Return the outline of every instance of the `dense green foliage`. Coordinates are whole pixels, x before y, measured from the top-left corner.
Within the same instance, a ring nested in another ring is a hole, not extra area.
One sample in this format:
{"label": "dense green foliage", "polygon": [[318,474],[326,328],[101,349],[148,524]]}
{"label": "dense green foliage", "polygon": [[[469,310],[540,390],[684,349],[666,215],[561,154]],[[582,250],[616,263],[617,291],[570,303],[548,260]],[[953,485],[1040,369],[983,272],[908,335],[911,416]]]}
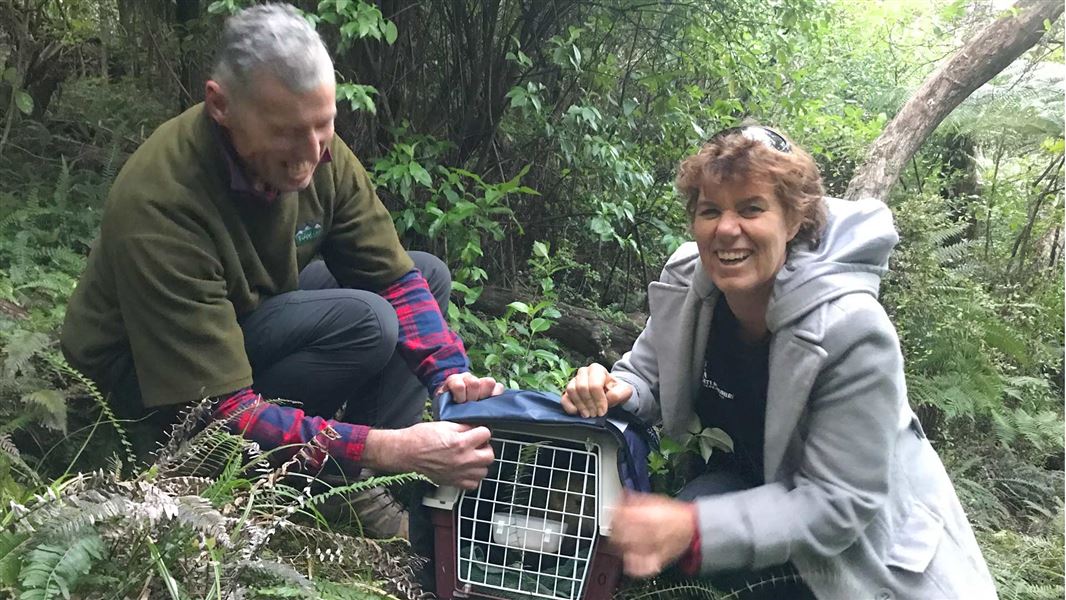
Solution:
{"label": "dense green foliage", "polygon": [[[546,334],[569,306],[596,308],[607,321],[645,310],[645,288],[669,253],[688,236],[682,207],[671,186],[677,162],[714,131],[748,117],[780,127],[816,156],[831,194],[841,194],[866,148],[921,79],[995,13],[985,0],[866,2],[729,0],[707,3],[466,1],[422,3],[323,0],[298,2],[335,51],[341,111],[336,128],[369,168],[407,246],[436,253],[448,262],[456,281],[449,321],[462,334],[476,369],[515,386],[558,390],[586,359]],[[18,589],[21,598],[99,597],[103,589],[154,589],[168,597],[210,597],[241,585],[248,568],[277,579],[246,592],[261,597],[381,597],[399,593],[387,551],[334,532],[308,508],[309,493],[250,470],[244,446],[224,436],[182,448],[211,458],[214,469],[199,481],[134,462],[129,441],[98,393],[62,362],[56,345],[65,305],[91,247],[110,182],[126,157],[158,124],[198,99],[213,37],[224,15],[249,2],[18,1],[0,6],[0,246],[0,593]],[[956,483],[1005,598],[1053,598],[1063,594],[1063,189],[1062,51],[1060,22],[1045,41],[961,105],[916,155],[890,199],[902,238],[882,294],[904,346],[910,397]],[[474,310],[487,284],[512,290],[514,302],[498,317]],[[319,544],[322,554],[296,555],[272,526],[285,522]],[[660,473],[693,453],[669,443],[653,465]],[[260,566],[243,559],[257,534],[268,551]],[[77,526],[35,527],[67,510]],[[630,593],[649,598],[670,582],[655,582]],[[323,553],[338,544],[354,549],[342,559]],[[114,502],[142,508],[118,516]]]}

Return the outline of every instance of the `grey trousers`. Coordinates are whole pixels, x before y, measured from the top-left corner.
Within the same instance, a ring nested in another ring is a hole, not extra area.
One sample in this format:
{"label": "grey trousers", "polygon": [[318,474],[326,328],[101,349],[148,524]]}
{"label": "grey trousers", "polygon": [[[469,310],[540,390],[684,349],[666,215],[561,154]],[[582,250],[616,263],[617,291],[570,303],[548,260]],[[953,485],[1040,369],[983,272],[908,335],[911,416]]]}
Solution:
{"label": "grey trousers", "polygon": [[[298,290],[277,295],[266,300],[254,311],[240,320],[245,339],[245,347],[253,372],[253,389],[265,396],[300,401],[308,414],[332,418],[343,408],[341,420],[383,428],[402,428],[420,421],[428,393],[396,350],[398,323],[395,311],[384,298],[368,290],[341,288],[323,261],[314,261],[300,273]],[[409,252],[416,266],[423,274],[442,312],[446,313],[451,284],[450,273],[442,261],[425,252]]]}

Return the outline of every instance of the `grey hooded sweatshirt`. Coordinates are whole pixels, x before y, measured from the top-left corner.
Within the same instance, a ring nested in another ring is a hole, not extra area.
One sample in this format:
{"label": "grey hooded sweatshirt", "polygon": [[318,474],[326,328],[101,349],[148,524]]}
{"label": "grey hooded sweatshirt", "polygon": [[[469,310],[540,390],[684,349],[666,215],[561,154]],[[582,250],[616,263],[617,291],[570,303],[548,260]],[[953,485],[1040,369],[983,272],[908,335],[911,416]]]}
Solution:
{"label": "grey hooded sweatshirt", "polygon": [[[755,570],[791,561],[818,599],[907,599],[995,598],[994,585],[952,485],[907,402],[902,357],[895,330],[877,299],[880,280],[887,270],[889,256],[898,239],[889,209],[881,202],[828,199],[829,220],[817,249],[795,248],[777,276],[767,312],[767,326],[771,333],[764,449],[764,485],[733,493],[697,499],[703,573],[740,569]],[[671,256],[658,280],[649,286],[650,318],[634,346],[613,368],[611,374],[633,386],[633,395],[623,407],[652,423],[661,422],[665,435],[680,439],[700,428],[694,409],[714,307],[719,294],[702,266],[695,243],[686,243]]]}

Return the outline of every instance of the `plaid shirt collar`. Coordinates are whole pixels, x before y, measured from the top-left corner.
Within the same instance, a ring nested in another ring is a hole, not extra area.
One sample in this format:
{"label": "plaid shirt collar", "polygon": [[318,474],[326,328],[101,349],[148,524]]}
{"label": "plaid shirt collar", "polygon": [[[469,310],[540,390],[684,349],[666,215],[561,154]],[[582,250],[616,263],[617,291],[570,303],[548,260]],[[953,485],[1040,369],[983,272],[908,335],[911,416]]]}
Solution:
{"label": "plaid shirt collar", "polygon": [[[266,204],[272,203],[279,196],[279,192],[273,188],[265,187],[261,190],[256,188],[253,180],[242,165],[225,129],[212,119],[212,132],[222,151],[223,158],[226,162],[230,180],[230,189],[237,194],[253,198]],[[326,148],[318,164],[331,162],[330,150]]]}

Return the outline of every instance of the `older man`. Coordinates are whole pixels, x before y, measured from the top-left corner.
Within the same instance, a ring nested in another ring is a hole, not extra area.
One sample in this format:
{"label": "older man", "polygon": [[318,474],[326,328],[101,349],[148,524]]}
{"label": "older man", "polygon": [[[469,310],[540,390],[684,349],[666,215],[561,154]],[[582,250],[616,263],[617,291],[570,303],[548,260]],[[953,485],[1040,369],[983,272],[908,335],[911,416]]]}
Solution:
{"label": "older man", "polygon": [[[161,125],[131,157],[117,177],[105,208],[100,236],[69,307],[62,337],[62,349],[70,362],[100,383],[123,415],[162,411],[203,398],[217,398],[213,414],[245,437],[290,456],[300,447],[306,468],[356,476],[364,466],[378,472],[419,471],[438,483],[474,487],[493,459],[488,430],[444,422],[419,423],[427,394],[448,390],[460,398],[477,399],[503,391],[493,379],[471,376],[464,346],[442,318],[451,282],[445,265],[428,254],[405,251],[361,164],[334,131],[335,80],[332,62],[319,36],[291,6],[275,4],[253,7],[229,18],[204,103]],[[301,401],[302,409],[262,402],[259,395]],[[331,419],[344,406],[344,419]]]}

